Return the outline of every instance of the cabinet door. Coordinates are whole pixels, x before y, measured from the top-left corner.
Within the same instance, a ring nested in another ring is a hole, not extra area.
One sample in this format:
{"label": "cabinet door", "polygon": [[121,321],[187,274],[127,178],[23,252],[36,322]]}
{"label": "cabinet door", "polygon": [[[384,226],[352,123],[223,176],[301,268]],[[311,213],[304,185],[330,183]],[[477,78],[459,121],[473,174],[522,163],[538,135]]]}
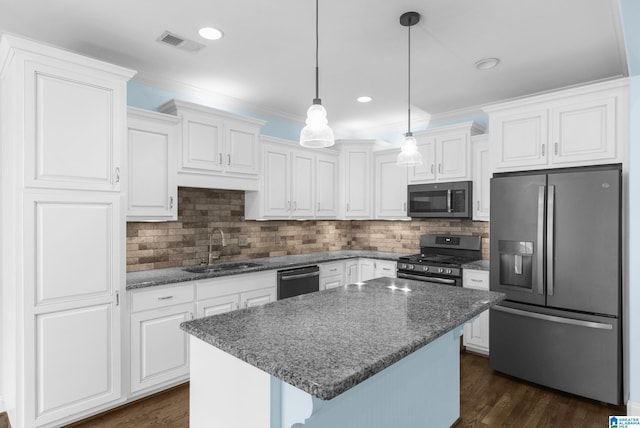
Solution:
{"label": "cabinet door", "polygon": [[553,108],[551,112],[552,127],[553,159],[554,164],[585,162],[597,160],[605,162],[609,159],[616,159],[616,100],[614,96],[595,99],[589,99],[574,103]]}
{"label": "cabinet door", "polygon": [[418,150],[422,155],[423,161],[422,165],[409,168],[409,175],[408,179],[409,183],[421,183],[434,181],[436,177],[435,173],[436,169],[436,139],[432,136],[416,136]]}
{"label": "cabinet door", "polygon": [[333,276],[327,277],[322,279],[321,281],[320,288],[322,290],[326,290],[340,287],[344,285],[343,276],[341,275],[335,275]]}
{"label": "cabinet door", "polygon": [[289,151],[269,146],[264,151],[265,162],[264,181],[264,190],[265,216],[284,218],[288,218],[290,214],[291,204],[289,183],[290,169],[290,155]]}
{"label": "cabinet door", "polygon": [[358,262],[356,261],[345,262],[345,283],[347,284],[351,284],[355,283],[359,281],[358,274]]}
{"label": "cabinet door", "polygon": [[338,200],[338,160],[333,157],[326,157],[316,156],[315,190],[316,202],[316,218],[336,218],[338,214],[337,202]]}
{"label": "cabinet door", "polygon": [[489,310],[482,312],[476,319],[464,325],[463,345],[469,350],[487,355],[489,354]]}
{"label": "cabinet door", "polygon": [[374,260],[366,259],[360,259],[358,263],[358,273],[359,281],[366,281],[375,278],[376,276]]}
{"label": "cabinet door", "polygon": [[306,152],[293,152],[292,157],[291,196],[291,213],[294,218],[310,218],[314,216],[314,191],[315,187],[314,178],[314,159],[313,155]]}
{"label": "cabinet door", "polygon": [[131,221],[158,220],[177,220],[176,151],[177,134],[178,130],[176,123],[163,123],[152,120],[146,120],[130,113],[128,124],[128,162],[127,219]]}
{"label": "cabinet door", "polygon": [[276,300],[276,288],[264,288],[266,289],[261,289],[244,292],[240,294],[240,306],[244,308],[262,305]]}
{"label": "cabinet door", "polygon": [[240,298],[239,294],[233,294],[229,295],[207,299],[197,302],[196,307],[197,317],[200,318],[215,315],[232,311],[238,309],[240,305]]}
{"label": "cabinet door", "polygon": [[384,277],[396,278],[397,274],[396,273],[396,262],[390,261],[386,261],[376,260],[374,264],[375,268],[375,278]]}
{"label": "cabinet door", "polygon": [[367,150],[351,150],[346,153],[346,212],[345,214],[347,218],[371,218],[371,153]]}
{"label": "cabinet door", "polygon": [[25,194],[24,211],[24,273],[25,328],[27,332],[24,357],[25,377],[25,411],[40,424],[50,423],[71,414],[84,412],[117,400],[121,398],[121,319],[118,293],[124,278],[120,266],[122,248],[120,196],[108,193],[63,193],[49,192],[45,194]]}
{"label": "cabinet door", "polygon": [[223,122],[215,117],[188,113],[183,113],[182,118],[183,135],[182,142],[182,163],[181,168],[186,171],[197,172],[220,172],[224,169],[223,136]]}
{"label": "cabinet door", "polygon": [[548,160],[548,114],[546,109],[507,114],[501,114],[491,118],[490,131],[491,144],[495,151],[495,167],[499,169],[505,169],[546,165]]}
{"label": "cabinet door", "polygon": [[238,122],[231,121],[226,124],[226,152],[223,156],[224,158],[226,172],[245,174],[257,175],[259,171],[258,140],[259,130],[255,127],[246,125]]}
{"label": "cabinet door", "polygon": [[25,169],[25,186],[34,187],[120,191],[121,150],[124,146],[126,119],[125,84],[90,76],[90,72],[79,66],[74,67],[74,71],[32,62],[25,64],[26,85],[25,90],[25,136]]}
{"label": "cabinet door", "polygon": [[436,156],[437,162],[436,175],[439,181],[452,181],[470,179],[469,168],[469,148],[470,144],[469,139],[469,132],[466,133],[458,133],[436,137]]}
{"label": "cabinet door", "polygon": [[182,379],[189,374],[189,344],[188,335],[179,327],[181,323],[192,319],[193,304],[189,303],[135,313],[131,315],[131,391],[135,392],[158,385]]}
{"label": "cabinet door", "polygon": [[397,152],[375,156],[375,214],[376,218],[382,219],[407,218],[407,168],[396,165]]}
{"label": "cabinet door", "polygon": [[473,194],[474,201],[473,214],[473,220],[478,221],[489,221],[490,213],[490,180],[491,176],[490,169],[490,157],[488,136],[472,138],[472,144]]}

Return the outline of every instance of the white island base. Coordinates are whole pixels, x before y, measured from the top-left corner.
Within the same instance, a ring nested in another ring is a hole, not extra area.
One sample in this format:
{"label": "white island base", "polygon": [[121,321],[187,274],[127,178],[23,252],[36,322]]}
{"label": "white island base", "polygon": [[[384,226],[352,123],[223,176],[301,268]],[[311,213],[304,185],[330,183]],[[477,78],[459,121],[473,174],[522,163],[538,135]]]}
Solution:
{"label": "white island base", "polygon": [[190,428],[248,428],[306,428],[347,427],[351,428],[426,427],[449,427],[456,422],[460,414],[459,336],[463,333],[460,326],[331,400],[321,400],[217,348],[191,336]]}

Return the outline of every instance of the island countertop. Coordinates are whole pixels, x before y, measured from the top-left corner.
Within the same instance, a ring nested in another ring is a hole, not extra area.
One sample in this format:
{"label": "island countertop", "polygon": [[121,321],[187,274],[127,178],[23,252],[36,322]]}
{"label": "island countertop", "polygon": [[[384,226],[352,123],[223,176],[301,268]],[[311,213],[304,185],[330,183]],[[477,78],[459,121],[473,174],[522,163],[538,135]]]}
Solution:
{"label": "island countertop", "polygon": [[504,299],[505,294],[387,277],[277,301],[263,306],[248,308],[182,323],[181,328],[192,335],[322,400],[328,400],[335,397],[445,334],[458,327]]}

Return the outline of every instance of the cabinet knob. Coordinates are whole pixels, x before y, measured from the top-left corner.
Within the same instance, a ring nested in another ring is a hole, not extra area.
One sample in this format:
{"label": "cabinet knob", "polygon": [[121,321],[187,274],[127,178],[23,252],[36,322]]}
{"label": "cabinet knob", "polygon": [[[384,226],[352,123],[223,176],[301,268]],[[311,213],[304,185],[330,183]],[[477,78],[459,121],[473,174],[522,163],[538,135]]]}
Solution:
{"label": "cabinet knob", "polygon": [[115,169],[115,183],[119,183],[120,181],[120,169],[121,168],[117,167]]}

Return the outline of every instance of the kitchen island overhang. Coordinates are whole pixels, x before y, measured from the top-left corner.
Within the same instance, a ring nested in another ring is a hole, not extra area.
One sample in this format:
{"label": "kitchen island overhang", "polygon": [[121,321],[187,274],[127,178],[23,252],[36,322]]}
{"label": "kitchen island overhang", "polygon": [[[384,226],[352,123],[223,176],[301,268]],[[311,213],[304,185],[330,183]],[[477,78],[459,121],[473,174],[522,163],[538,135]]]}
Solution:
{"label": "kitchen island overhang", "polygon": [[463,325],[505,298],[501,293],[460,288],[403,279],[379,278],[366,282],[282,300],[260,307],[245,309],[183,323],[181,327],[191,335],[191,427],[214,426],[290,427],[295,423],[308,427],[335,426],[414,426],[429,422],[430,426],[450,426],[459,416],[459,337]]}

